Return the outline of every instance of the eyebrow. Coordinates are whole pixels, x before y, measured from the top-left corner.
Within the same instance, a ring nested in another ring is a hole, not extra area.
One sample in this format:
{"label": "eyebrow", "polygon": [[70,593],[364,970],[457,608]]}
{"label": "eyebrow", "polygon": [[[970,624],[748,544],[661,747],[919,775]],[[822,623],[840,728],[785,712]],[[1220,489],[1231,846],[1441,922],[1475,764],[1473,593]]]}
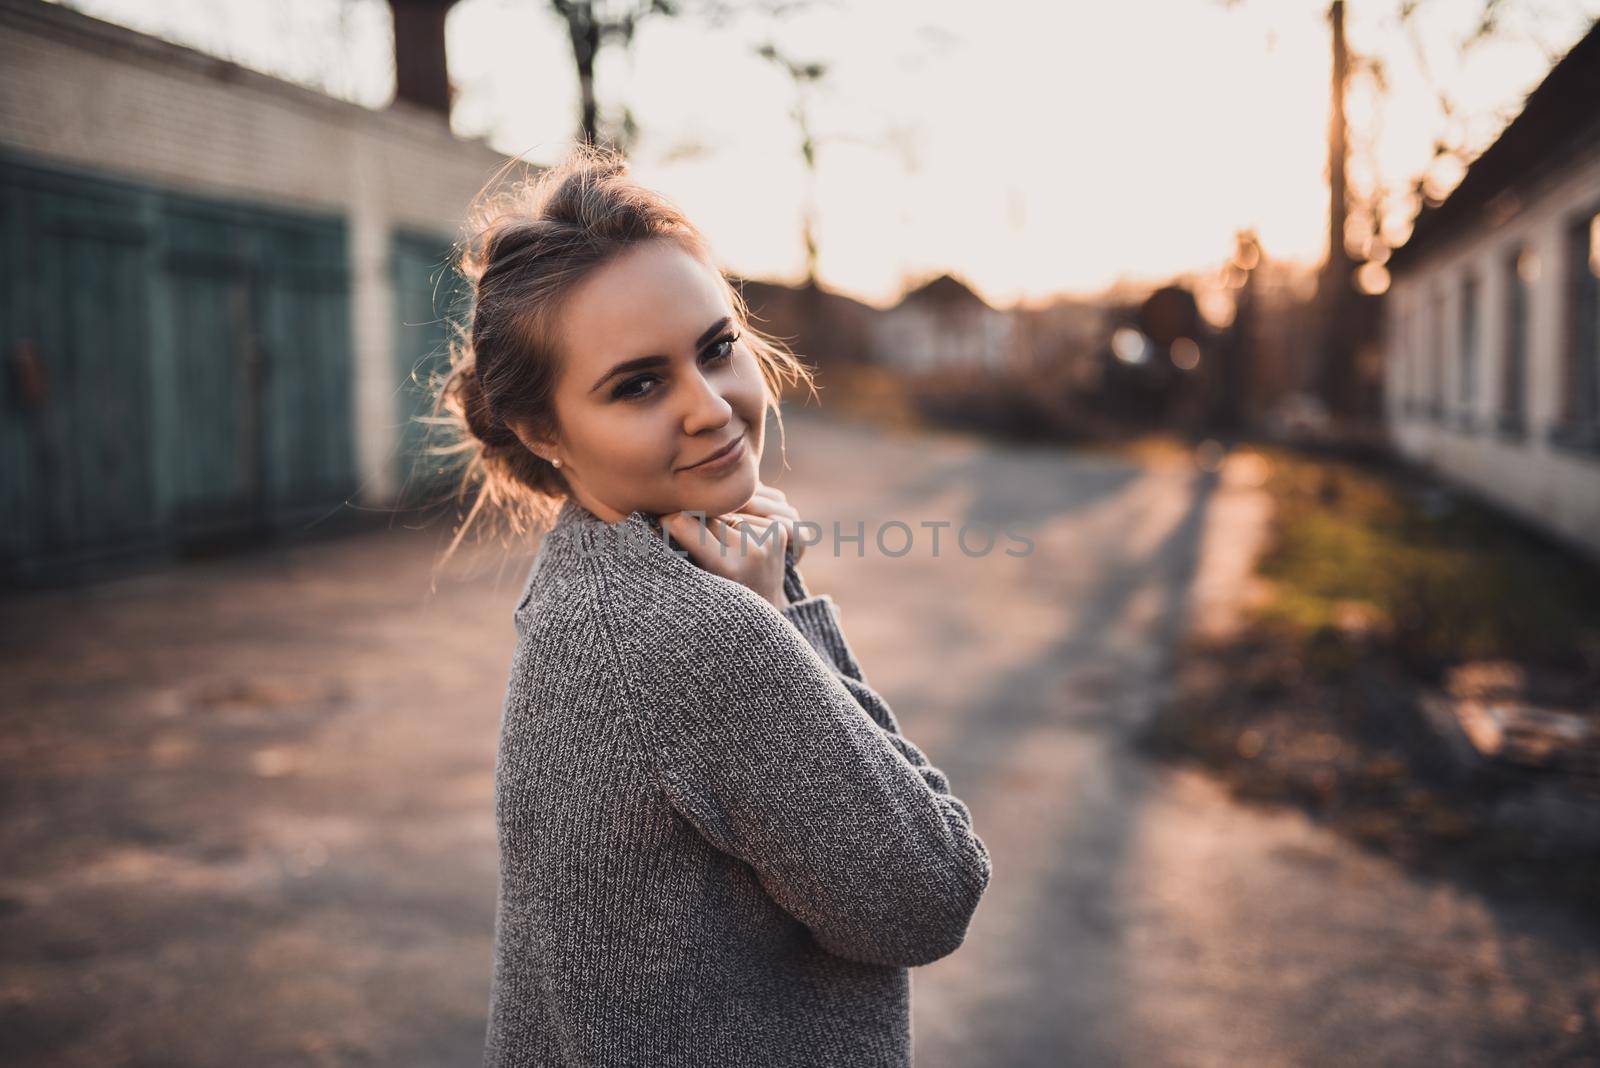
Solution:
{"label": "eyebrow", "polygon": [[[615,365],[602,376],[591,388],[589,392],[594,393],[613,377],[633,371],[655,367],[670,361],[670,357],[663,355],[649,355],[628,360]],[[706,345],[725,327],[732,321],[730,316],[722,316],[697,338],[693,346],[697,352]]]}

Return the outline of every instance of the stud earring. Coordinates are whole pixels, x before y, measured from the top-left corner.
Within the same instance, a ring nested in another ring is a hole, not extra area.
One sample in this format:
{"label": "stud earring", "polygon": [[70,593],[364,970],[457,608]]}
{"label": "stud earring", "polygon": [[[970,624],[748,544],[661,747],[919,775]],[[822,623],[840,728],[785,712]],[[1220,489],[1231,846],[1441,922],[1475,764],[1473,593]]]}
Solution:
{"label": "stud earring", "polygon": [[557,458],[553,458],[551,462],[557,468],[561,467],[562,463],[561,459]]}

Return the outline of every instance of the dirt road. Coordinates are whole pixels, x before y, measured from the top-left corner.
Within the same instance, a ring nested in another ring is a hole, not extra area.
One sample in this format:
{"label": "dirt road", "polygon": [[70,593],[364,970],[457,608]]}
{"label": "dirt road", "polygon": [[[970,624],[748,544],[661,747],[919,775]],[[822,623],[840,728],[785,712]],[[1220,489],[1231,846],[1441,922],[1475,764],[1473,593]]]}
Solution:
{"label": "dirt road", "polygon": [[[914,975],[914,1028],[918,1066],[1559,1063],[1599,1054],[1600,939],[1571,919],[1418,879],[1291,814],[1236,806],[1200,775],[1149,764],[1130,742],[1169,684],[1173,642],[1187,618],[1205,539],[1230,536],[1215,520],[1211,483],[1186,467],[1146,467],[1114,455],[998,447],[961,437],[905,437],[790,416],[786,472],[771,432],[765,474],[823,526],[864,524],[865,544],[812,546],[803,565],[813,589],[833,592],[868,676],[971,808],[996,872],[964,948]],[[472,1065],[482,1049],[495,876],[491,775],[502,688],[514,636],[509,613],[530,556],[479,552],[427,588],[446,531],[390,529],[0,603],[0,854],[0,1060],[12,1065]],[[1032,538],[1032,553],[960,552],[955,531],[974,522]],[[925,522],[949,522],[935,556]]]}

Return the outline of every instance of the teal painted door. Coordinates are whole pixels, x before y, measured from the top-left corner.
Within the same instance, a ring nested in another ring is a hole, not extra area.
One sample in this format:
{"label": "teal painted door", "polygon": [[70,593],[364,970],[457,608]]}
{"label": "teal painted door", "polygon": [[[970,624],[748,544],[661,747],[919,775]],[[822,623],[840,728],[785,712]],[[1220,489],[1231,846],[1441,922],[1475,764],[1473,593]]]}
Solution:
{"label": "teal painted door", "polygon": [[344,227],[310,226],[296,221],[280,220],[252,230],[253,262],[258,265],[251,292],[253,357],[268,375],[261,388],[265,407],[266,495],[270,511],[281,520],[302,515],[313,517],[345,501],[355,490],[353,347]]}
{"label": "teal painted door", "polygon": [[285,523],[336,506],[353,490],[353,388],[343,227],[221,205],[190,202],[173,206],[166,214],[168,299],[173,377],[170,385],[180,416],[173,424],[173,516],[180,526],[195,532]]}
{"label": "teal painted door", "polygon": [[7,517],[0,547],[0,578],[68,577],[81,562],[302,523],[336,510],[355,490],[353,387],[345,226],[342,219],[211,200],[6,158],[0,161],[0,348],[9,363],[0,381],[0,503]]}
{"label": "teal painted door", "polygon": [[400,231],[391,237],[391,268],[397,317],[395,339],[399,437],[396,459],[400,507],[420,507],[442,499],[451,488],[452,457],[428,453],[448,443],[442,433],[432,424],[435,380],[448,369],[452,324],[460,322],[467,313],[464,281],[452,266],[450,239]]}
{"label": "teal painted door", "polygon": [[13,560],[52,554],[69,562],[104,545],[145,543],[159,535],[160,518],[154,488],[146,281],[151,240],[148,206],[135,193],[83,184],[12,180],[0,171],[0,198],[4,203],[4,293],[0,297],[0,333],[9,366],[0,386],[4,415],[0,427],[0,504],[5,514],[3,556]]}
{"label": "teal painted door", "polygon": [[252,331],[252,267],[237,245],[237,231],[226,221],[179,208],[165,217],[165,323],[169,343],[162,355],[172,415],[164,421],[170,519],[185,534],[203,534],[264,521],[260,392],[261,369]]}

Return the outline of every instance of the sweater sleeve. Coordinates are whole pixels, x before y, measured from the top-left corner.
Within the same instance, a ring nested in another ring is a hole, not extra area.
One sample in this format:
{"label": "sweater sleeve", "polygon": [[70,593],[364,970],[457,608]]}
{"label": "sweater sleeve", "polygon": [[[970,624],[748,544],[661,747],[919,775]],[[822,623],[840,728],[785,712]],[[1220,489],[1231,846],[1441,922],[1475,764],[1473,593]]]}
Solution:
{"label": "sweater sleeve", "polygon": [[764,601],[752,594],[701,612],[687,607],[657,657],[655,683],[638,705],[639,734],[669,802],[714,846],[748,863],[774,901],[810,929],[822,948],[841,957],[879,965],[916,966],[941,958],[959,947],[991,873],[991,861],[966,805],[950,792],[948,779],[911,742],[880,727],[811,646]]}
{"label": "sweater sleeve", "polygon": [[901,728],[889,704],[870,686],[841,626],[836,602],[827,594],[811,595],[790,552],[786,559],[785,590],[790,602],[779,611],[811,645],[818,655],[879,726],[894,734],[901,734]]}

